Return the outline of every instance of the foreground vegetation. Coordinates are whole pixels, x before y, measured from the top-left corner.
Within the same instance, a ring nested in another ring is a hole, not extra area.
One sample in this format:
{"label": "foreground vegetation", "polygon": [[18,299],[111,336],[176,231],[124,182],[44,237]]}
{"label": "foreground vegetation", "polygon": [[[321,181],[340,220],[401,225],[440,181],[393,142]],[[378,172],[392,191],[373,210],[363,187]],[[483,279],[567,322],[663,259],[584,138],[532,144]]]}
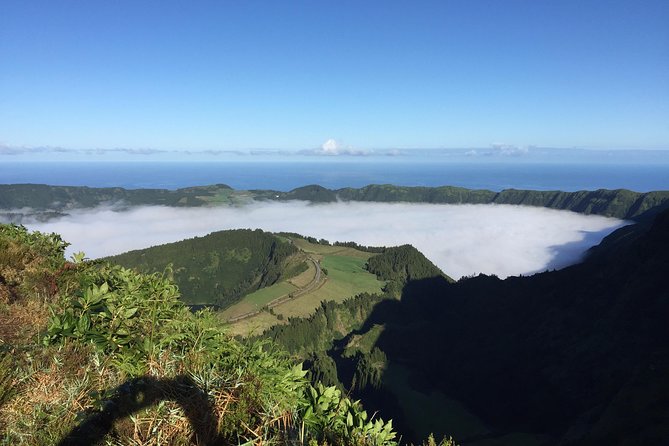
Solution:
{"label": "foreground vegetation", "polygon": [[350,400],[337,388],[307,382],[306,371],[266,340],[243,344],[226,335],[209,310],[192,313],[180,302],[178,288],[169,278],[159,274],[146,275],[102,262],[87,262],[80,253],[68,262],[62,257],[66,244],[55,234],[28,233],[23,227],[1,225],[0,230],[0,334],[0,440],[5,444],[159,444],[298,444],[391,445],[398,440],[391,424],[367,413],[359,402]]}

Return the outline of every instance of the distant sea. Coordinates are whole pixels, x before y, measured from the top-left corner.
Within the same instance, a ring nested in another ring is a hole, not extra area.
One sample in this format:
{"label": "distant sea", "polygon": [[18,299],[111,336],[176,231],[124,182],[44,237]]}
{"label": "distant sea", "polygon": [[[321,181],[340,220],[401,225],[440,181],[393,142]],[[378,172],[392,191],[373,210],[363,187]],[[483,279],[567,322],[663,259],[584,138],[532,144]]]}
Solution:
{"label": "distant sea", "polygon": [[656,190],[669,190],[669,164],[633,164],[595,163],[583,164],[486,162],[402,161],[343,161],[326,159],[321,161],[289,162],[239,161],[221,162],[0,162],[0,184],[23,183],[99,187],[150,188],[174,189],[193,186],[223,183],[237,189],[270,189],[284,191],[310,184],[318,184],[328,188],[361,187],[370,184],[390,184],[408,186],[458,186],[473,189],[487,189],[495,191],[511,188],[537,190],[562,190],[567,191],[623,188],[641,192]]}

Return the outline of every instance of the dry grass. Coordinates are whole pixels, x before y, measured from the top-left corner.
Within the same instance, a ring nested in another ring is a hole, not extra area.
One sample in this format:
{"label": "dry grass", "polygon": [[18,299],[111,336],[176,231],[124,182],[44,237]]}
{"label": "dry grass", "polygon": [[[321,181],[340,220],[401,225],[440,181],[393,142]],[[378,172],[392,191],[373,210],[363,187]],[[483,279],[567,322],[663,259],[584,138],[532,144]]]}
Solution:
{"label": "dry grass", "polygon": [[[253,336],[262,334],[264,330],[272,326],[287,323],[287,320],[280,321],[277,317],[267,312],[263,311],[252,317],[247,319],[244,319],[226,326],[226,332],[232,336]],[[280,306],[275,308],[280,308]]]}
{"label": "dry grass", "polygon": [[303,288],[310,284],[314,279],[316,272],[315,265],[310,261],[306,263],[308,266],[307,270],[292,278],[288,281],[297,288]]}
{"label": "dry grass", "polygon": [[30,247],[11,240],[2,240],[0,247],[0,284],[3,285],[0,291],[0,301],[11,303],[22,299],[24,295],[30,294],[31,296],[43,299],[52,298],[57,289],[53,275],[49,270],[48,259],[32,251]]}
{"label": "dry grass", "polygon": [[0,303],[0,347],[4,344],[13,345],[23,345],[35,343],[39,341],[39,333],[45,329],[49,315],[47,304],[43,302],[35,300],[22,300],[7,304]]}
{"label": "dry grass", "polygon": [[73,427],[77,414],[91,407],[92,401],[90,394],[99,378],[91,375],[87,362],[88,351],[84,348],[65,347],[46,349],[34,356],[30,352],[14,353],[17,357],[17,369],[13,378],[14,394],[0,409],[0,425],[6,425],[8,434],[17,434],[13,439],[24,438],[24,444],[39,444],[45,441],[40,434],[48,432],[50,437],[56,438],[64,434]]}
{"label": "dry grass", "polygon": [[157,446],[165,444],[192,444],[190,440],[194,435],[194,431],[182,408],[175,401],[161,401],[156,406],[145,409],[136,414],[118,420],[114,425],[115,436],[125,445],[142,446]]}

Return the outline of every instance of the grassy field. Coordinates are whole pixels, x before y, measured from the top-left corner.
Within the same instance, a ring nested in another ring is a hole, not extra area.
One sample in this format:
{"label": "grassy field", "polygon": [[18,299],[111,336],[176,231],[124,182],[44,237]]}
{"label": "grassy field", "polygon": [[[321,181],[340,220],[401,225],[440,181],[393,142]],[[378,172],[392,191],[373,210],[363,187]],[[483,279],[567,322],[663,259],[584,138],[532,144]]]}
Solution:
{"label": "grassy field", "polygon": [[[327,271],[327,280],[323,286],[313,292],[291,301],[285,303],[275,308],[275,312],[285,317],[308,316],[319,306],[321,301],[333,300],[339,302],[363,292],[372,293],[379,293],[384,283],[378,280],[376,276],[363,269],[367,259],[360,256],[353,257],[336,253],[323,255],[320,266]],[[345,253],[349,254],[351,248],[345,248]]]}
{"label": "grassy field", "polygon": [[227,324],[226,328],[228,334],[235,336],[239,335],[244,336],[260,335],[266,328],[280,324],[287,323],[287,321],[280,321],[273,315],[265,311],[263,311],[250,318],[241,320],[232,324]]}
{"label": "grassy field", "polygon": [[316,269],[312,261],[306,261],[308,266],[306,270],[300,274],[290,279],[289,278],[289,282],[297,288],[301,288],[305,287],[310,284],[313,280],[316,273]]}
{"label": "grassy field", "polygon": [[[273,308],[274,313],[283,317],[303,317],[312,314],[323,300],[333,300],[339,302],[364,292],[371,293],[379,293],[385,284],[364,269],[367,259],[373,254],[346,247],[313,244],[303,239],[296,239],[292,242],[313,259],[320,262],[321,268],[327,272],[321,286],[308,293],[287,301]],[[312,262],[308,262],[308,269],[287,281],[282,282],[247,295],[238,303],[222,312],[220,317],[225,320],[247,313],[258,310],[271,301],[308,285],[315,277],[316,269]],[[229,324],[231,333],[245,335],[281,323],[275,316],[263,311],[252,317]]]}
{"label": "grassy field", "polygon": [[254,196],[250,192],[222,189],[217,191],[216,195],[210,196],[197,196],[197,198],[207,202],[209,205],[236,205],[250,203]]}
{"label": "grassy field", "polygon": [[315,254],[318,259],[319,256],[332,255],[338,255],[364,259],[365,261],[373,254],[366,252],[357,250],[353,248],[328,245],[323,245],[311,243],[304,239],[296,239],[292,240],[294,244],[303,251],[310,254]]}
{"label": "grassy field", "polygon": [[239,302],[221,312],[221,316],[226,320],[254,311],[258,311],[264,306],[276,298],[287,295],[298,288],[287,281],[284,281],[256,291],[246,296]]}

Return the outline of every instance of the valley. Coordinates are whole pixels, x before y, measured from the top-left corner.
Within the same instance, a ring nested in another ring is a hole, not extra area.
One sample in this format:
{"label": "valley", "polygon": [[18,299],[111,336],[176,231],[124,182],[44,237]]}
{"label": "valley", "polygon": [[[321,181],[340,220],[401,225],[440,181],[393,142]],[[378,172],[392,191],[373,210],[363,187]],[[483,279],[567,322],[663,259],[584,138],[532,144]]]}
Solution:
{"label": "valley", "polygon": [[[462,445],[595,445],[613,438],[652,444],[668,432],[662,420],[667,390],[661,377],[666,368],[667,333],[657,315],[666,314],[669,291],[662,276],[669,266],[666,255],[667,205],[664,192],[636,195],[606,192],[573,201],[581,212],[631,214],[637,223],[618,229],[604,239],[583,262],[564,269],[504,279],[482,273],[455,281],[412,246],[374,247],[325,240],[291,233],[243,229],[222,231],[90,262],[90,268],[114,268],[113,263],[132,269],[125,273],[112,272],[112,284],[131,274],[164,283],[179,302],[195,309],[205,308],[207,330],[219,330],[249,346],[270,341],[287,352],[291,361],[303,363],[314,386],[324,384],[363,401],[364,408],[391,419],[404,441],[419,442],[431,434],[440,437],[454,435]],[[16,259],[7,254],[3,275],[4,311],[18,315],[15,285],[4,285],[14,273]],[[85,335],[102,342],[96,333],[62,316],[48,329],[62,337]],[[92,307],[77,293],[60,303],[66,314]],[[321,188],[308,187],[296,192],[325,200],[331,195]],[[419,199],[400,188],[389,188],[387,199]],[[132,299],[108,307],[133,317]],[[127,328],[120,328],[112,345],[123,353]],[[4,337],[16,349],[23,329],[16,326],[16,333]],[[89,293],[105,293],[96,285],[82,297],[95,300]],[[634,408],[625,404],[629,397],[635,400]],[[118,364],[135,364],[127,358]],[[212,201],[230,199],[222,195]]]}
{"label": "valley", "polygon": [[557,1],[109,1],[76,2],[0,0],[0,261],[0,446],[668,446],[669,440],[669,0]]}

